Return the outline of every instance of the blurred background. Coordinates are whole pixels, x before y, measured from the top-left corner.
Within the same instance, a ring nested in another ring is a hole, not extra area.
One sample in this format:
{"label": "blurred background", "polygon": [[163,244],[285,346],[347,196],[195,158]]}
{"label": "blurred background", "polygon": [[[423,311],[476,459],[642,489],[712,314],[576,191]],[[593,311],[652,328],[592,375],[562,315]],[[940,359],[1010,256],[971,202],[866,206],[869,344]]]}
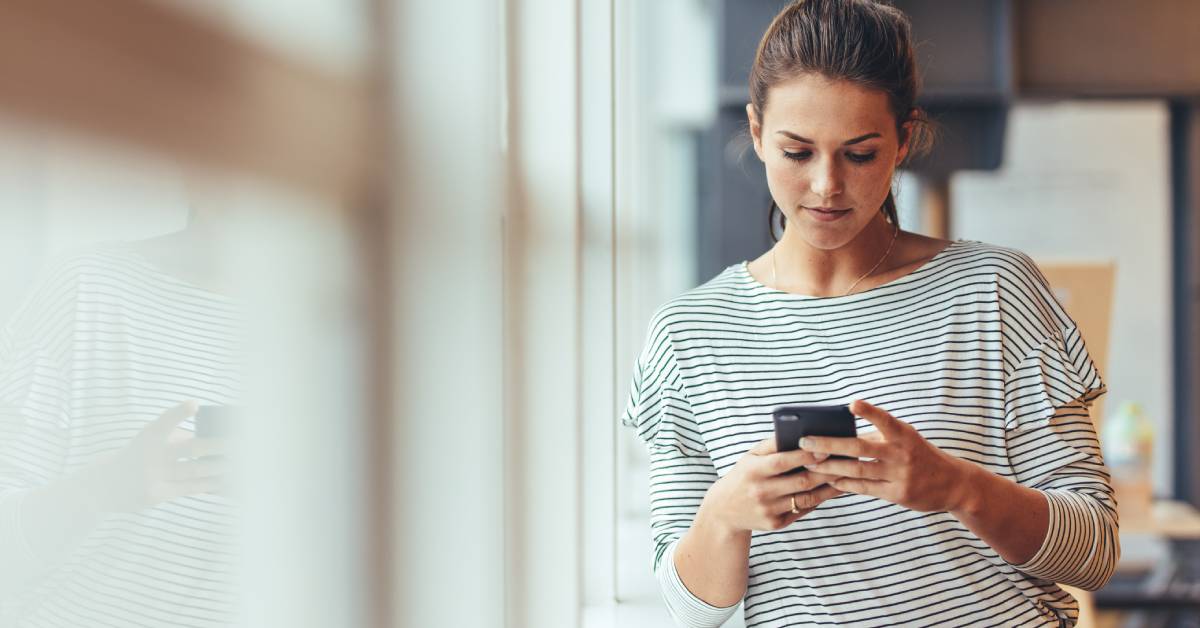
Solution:
{"label": "blurred background", "polygon": [[[745,136],[746,79],[757,42],[782,0],[469,0],[452,4],[398,0],[220,0],[112,0],[99,7],[58,0],[0,0],[0,626],[282,626],[645,627],[671,625],[652,575],[645,450],[617,419],[650,315],[660,303],[769,248],[766,180]],[[895,0],[913,20],[927,108],[941,129],[933,152],[896,175],[901,227],[929,235],[1016,247],[1034,257],[1081,328],[1110,390],[1091,410],[1120,492],[1123,558],[1112,584],[1082,599],[1092,626],[1200,626],[1200,151],[1200,4],[1189,0]],[[190,400],[201,406],[194,416],[172,410]]]}

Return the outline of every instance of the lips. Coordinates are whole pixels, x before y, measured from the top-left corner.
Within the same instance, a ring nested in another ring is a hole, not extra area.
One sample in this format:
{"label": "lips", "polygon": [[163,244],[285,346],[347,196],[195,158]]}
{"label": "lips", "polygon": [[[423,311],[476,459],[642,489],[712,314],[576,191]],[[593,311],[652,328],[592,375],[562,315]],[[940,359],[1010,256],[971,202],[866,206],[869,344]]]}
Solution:
{"label": "lips", "polygon": [[807,213],[815,219],[819,221],[825,222],[838,220],[851,212],[852,208],[845,209],[804,207]]}

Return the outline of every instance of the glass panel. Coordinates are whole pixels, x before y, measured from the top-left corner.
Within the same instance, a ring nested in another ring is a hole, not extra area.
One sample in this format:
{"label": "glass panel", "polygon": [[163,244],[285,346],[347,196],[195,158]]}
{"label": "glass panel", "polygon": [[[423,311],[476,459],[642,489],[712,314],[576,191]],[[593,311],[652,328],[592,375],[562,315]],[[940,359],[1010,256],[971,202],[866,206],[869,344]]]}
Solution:
{"label": "glass panel", "polygon": [[0,129],[0,256],[0,581],[0,625],[327,626],[364,624],[365,422],[360,268],[346,212],[259,182],[186,170],[166,160],[124,149],[67,138],[5,122]]}
{"label": "glass panel", "polygon": [[283,0],[159,0],[165,3],[206,16],[284,52],[291,58],[305,63],[322,65],[332,69],[350,69],[362,66],[368,53],[367,22],[368,0],[306,0],[302,2],[289,2]]}

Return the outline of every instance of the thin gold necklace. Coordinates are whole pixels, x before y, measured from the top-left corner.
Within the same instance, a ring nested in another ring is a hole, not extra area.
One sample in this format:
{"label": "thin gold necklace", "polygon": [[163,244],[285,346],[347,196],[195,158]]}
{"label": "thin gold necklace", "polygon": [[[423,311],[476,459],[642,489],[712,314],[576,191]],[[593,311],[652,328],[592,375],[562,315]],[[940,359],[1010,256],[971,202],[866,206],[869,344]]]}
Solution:
{"label": "thin gold necklace", "polygon": [[[891,240],[887,249],[884,254],[872,268],[852,283],[847,291],[842,296],[848,296],[859,283],[864,279],[870,276],[887,258],[890,254],[898,235],[899,229],[898,224],[894,230]],[[774,247],[771,251],[772,273],[772,277],[771,286],[778,290],[776,256]]]}

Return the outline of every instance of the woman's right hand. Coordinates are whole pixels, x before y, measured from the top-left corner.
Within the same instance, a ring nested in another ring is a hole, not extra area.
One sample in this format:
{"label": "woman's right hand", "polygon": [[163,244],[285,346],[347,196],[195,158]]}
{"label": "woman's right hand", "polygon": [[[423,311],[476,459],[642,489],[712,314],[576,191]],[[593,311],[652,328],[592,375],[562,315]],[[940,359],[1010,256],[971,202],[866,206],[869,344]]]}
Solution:
{"label": "woman's right hand", "polygon": [[111,512],[136,512],[179,497],[220,492],[227,474],[227,461],[223,458],[228,444],[222,439],[198,438],[189,431],[178,428],[180,423],[197,413],[197,402],[189,401],[170,408],[144,427],[141,432],[121,449],[93,463],[88,474],[101,510]]}
{"label": "woman's right hand", "polygon": [[198,438],[178,425],[198,411],[196,402],[186,402],[166,410],[121,449],[104,455],[86,466],[32,491],[24,498],[22,509],[27,539],[37,556],[49,561],[70,552],[76,542],[87,534],[105,513],[136,512],[178,497],[218,492],[224,487],[227,463],[220,458],[226,453],[227,445],[222,439]]}
{"label": "woman's right hand", "polygon": [[[759,442],[742,457],[728,473],[709,488],[700,508],[701,513],[711,521],[731,532],[778,530],[787,527],[813,510],[823,502],[843,493],[827,484],[837,476],[807,471],[786,475],[792,469],[825,460],[826,456],[801,450],[777,452],[774,437]],[[798,513],[792,513],[793,495]]]}

